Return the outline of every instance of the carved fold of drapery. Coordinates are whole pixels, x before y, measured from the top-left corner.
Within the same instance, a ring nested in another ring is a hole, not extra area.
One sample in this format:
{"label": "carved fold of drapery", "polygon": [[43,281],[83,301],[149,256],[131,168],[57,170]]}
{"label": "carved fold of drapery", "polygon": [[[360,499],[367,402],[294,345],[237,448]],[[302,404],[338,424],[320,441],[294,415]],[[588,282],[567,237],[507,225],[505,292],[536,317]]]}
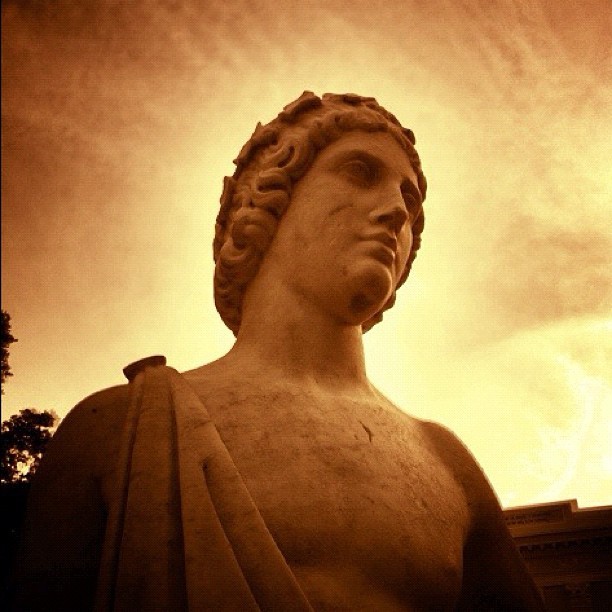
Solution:
{"label": "carved fold of drapery", "polygon": [[156,361],[151,364],[145,360],[137,372],[131,371],[131,400],[126,419],[117,467],[116,488],[109,510],[96,599],[96,612],[108,612],[168,610],[193,612],[208,609],[239,610],[312,610],[291,571],[268,530],[215,426],[201,401],[177,371]]}

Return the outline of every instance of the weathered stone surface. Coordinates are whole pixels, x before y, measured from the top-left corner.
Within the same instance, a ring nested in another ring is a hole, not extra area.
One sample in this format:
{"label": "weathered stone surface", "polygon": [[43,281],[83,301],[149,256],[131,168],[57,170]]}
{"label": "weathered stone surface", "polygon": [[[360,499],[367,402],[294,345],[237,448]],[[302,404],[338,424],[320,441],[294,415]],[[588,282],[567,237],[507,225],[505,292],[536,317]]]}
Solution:
{"label": "weathered stone surface", "polygon": [[32,495],[28,532],[17,585],[19,606],[29,609],[166,610],[541,610],[538,595],[513,544],[494,493],[472,456],[452,434],[439,425],[414,419],[398,409],[367,380],[361,335],[394,303],[396,290],[406,279],[420,243],[426,185],[411,133],[372,99],[349,94],[318,97],[308,91],[267,126],[258,126],[252,139],[241,151],[234,176],[226,180],[215,235],[215,297],[221,316],[237,337],[227,356],[179,376],[157,357],[126,369],[130,384],[93,395],[75,408],[62,425],[44,461]]}

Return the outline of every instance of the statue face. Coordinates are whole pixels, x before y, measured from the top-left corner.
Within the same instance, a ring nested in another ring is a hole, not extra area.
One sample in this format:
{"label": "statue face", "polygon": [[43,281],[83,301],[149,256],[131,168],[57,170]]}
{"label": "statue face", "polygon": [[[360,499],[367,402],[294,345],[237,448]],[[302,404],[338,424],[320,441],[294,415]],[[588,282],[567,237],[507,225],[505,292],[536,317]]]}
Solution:
{"label": "statue face", "polygon": [[412,244],[411,226],[421,209],[421,196],[417,187],[417,177],[404,150],[390,134],[383,132],[371,133],[357,131],[348,133],[322,150],[307,172],[294,187],[289,205],[264,261],[264,265],[275,268],[284,283],[306,300],[345,323],[357,325],[366,321],[382,307],[394,291],[406,264]]}

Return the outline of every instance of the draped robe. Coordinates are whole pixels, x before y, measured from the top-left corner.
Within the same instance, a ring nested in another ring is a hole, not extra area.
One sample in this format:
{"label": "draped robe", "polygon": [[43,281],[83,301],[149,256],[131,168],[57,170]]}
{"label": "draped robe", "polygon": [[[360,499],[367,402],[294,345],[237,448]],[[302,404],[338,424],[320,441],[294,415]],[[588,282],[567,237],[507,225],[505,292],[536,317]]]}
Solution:
{"label": "draped robe", "polygon": [[119,450],[115,486],[110,502],[96,596],[95,612],[174,610],[194,612],[212,609],[241,611],[270,610],[313,611],[265,524],[203,403],[179,373],[166,365],[164,357],[149,357],[125,368],[124,372],[130,381],[130,402]]}

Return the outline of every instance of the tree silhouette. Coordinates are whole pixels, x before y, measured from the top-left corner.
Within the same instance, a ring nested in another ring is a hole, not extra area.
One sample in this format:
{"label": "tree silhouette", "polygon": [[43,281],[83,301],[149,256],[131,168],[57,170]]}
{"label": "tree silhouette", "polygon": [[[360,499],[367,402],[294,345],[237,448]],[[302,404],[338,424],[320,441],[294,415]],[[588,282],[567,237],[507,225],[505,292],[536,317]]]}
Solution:
{"label": "tree silhouette", "polygon": [[[52,429],[58,417],[48,411],[39,412],[33,409],[24,409],[2,423],[0,435],[0,547],[3,552],[0,556],[0,602],[9,600],[9,592],[10,572],[18,546],[22,530],[31,478],[35,472],[44,451],[52,435]],[[3,377],[4,375],[4,351],[3,353]]]}
{"label": "tree silhouette", "polygon": [[3,386],[7,377],[12,376],[8,362],[9,352],[9,345],[18,340],[11,335],[11,325],[10,320],[11,318],[8,312],[1,310],[2,320],[2,328],[1,351],[1,366],[0,379],[2,387],[0,393],[4,393]]}
{"label": "tree silhouette", "polygon": [[1,459],[0,472],[0,483],[28,482],[35,472],[47,445],[52,436],[52,429],[57,418],[51,411],[38,411],[30,408],[21,410],[19,414],[14,415],[2,423],[0,435],[0,455]]}
{"label": "tree silhouette", "polygon": [[[23,524],[31,477],[35,472],[48,443],[52,436],[52,429],[58,419],[51,411],[40,412],[34,409],[24,409],[2,423],[0,431],[0,548],[3,552],[0,556],[0,606],[9,599],[9,581],[10,571],[19,542]],[[12,375],[8,361],[10,344],[17,341],[11,333],[11,318],[8,312],[2,310],[1,369],[1,393],[4,393],[4,384],[7,378]]]}

